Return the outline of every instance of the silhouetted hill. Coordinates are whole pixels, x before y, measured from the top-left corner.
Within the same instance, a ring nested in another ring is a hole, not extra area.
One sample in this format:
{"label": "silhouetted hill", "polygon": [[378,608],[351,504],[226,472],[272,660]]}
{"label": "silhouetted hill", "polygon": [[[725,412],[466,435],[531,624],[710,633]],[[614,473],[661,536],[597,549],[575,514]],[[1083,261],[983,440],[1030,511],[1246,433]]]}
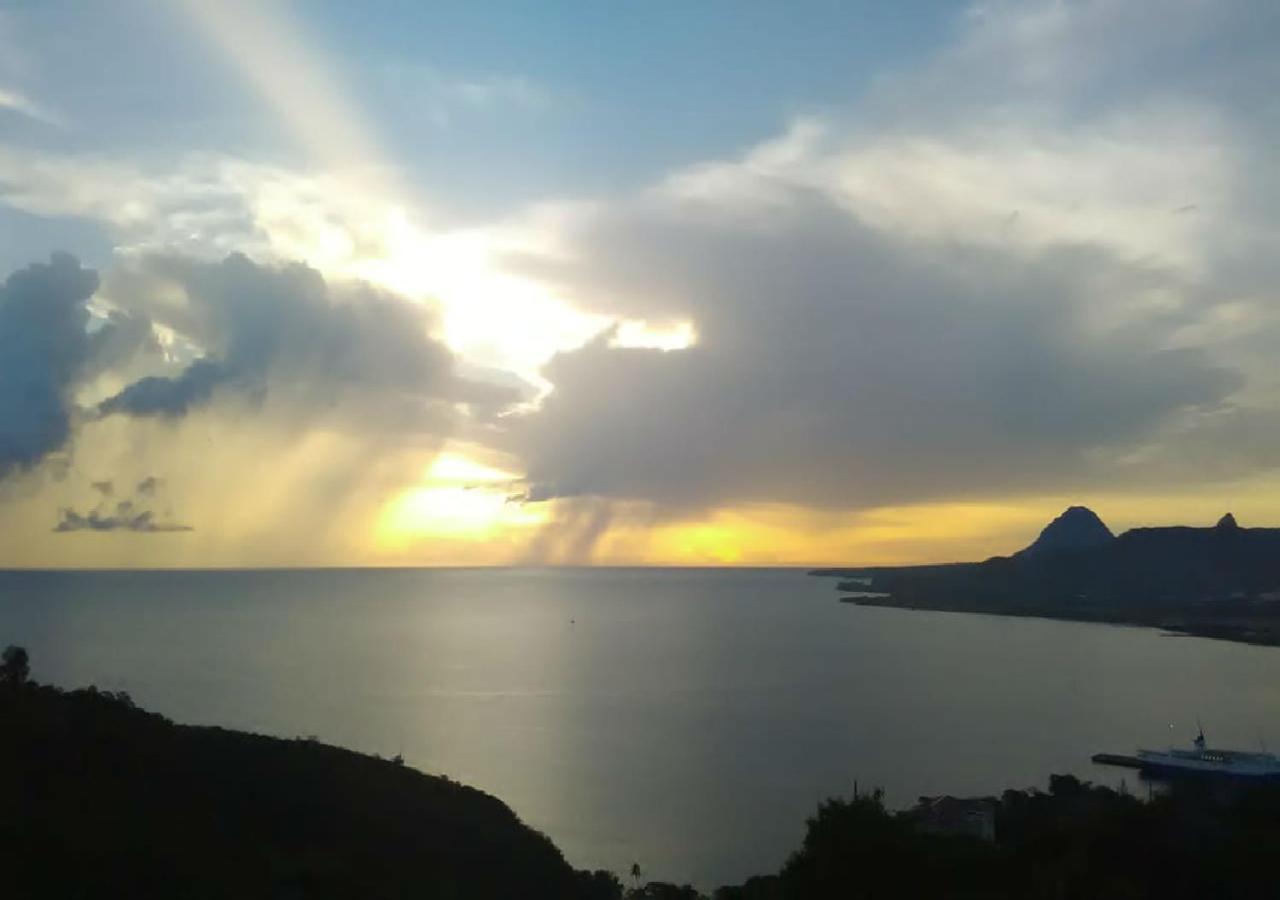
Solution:
{"label": "silhouetted hill", "polygon": [[880,592],[889,596],[859,598],[856,602],[867,604],[1149,624],[1199,634],[1267,644],[1280,643],[1280,528],[1241,528],[1229,513],[1213,527],[1136,528],[1115,537],[1091,511],[1075,506],[1050,524],[1030,547],[1009,557],[996,557],[983,562],[937,566],[826,570],[852,579],[839,585],[843,590]]}
{"label": "silhouetted hill", "polygon": [[616,897],[616,879],[575,872],[548,838],[524,825],[502,802],[480,791],[385,760],[306,740],[283,740],[217,728],[182,726],[134,707],[126,697],[89,690],[63,692],[47,686],[0,684],[0,883],[10,897],[251,898],[436,898],[490,900]]}
{"label": "silhouetted hill", "polygon": [[1046,526],[1034,542],[1014,555],[1026,557],[1044,556],[1053,553],[1086,549],[1107,545],[1115,539],[1111,531],[1093,511],[1083,506],[1072,506]]}
{"label": "silhouetted hill", "polygon": [[[0,666],[0,878],[6,898],[178,898],[200,900],[419,898],[423,900],[704,900],[693,887],[652,881],[627,892],[613,873],[573,871],[546,837],[525,827],[503,803],[479,791],[387,761],[307,740],[282,740],[216,728],[181,726],[135,707],[126,696],[91,689],[67,692],[26,682],[27,657],[6,652]],[[1104,897],[1245,898],[1273,896],[1280,831],[1280,787],[1187,783],[1149,803],[1063,775],[1050,777],[1050,792],[1008,790],[999,798],[926,798],[913,810],[895,814],[884,809],[879,793],[825,801],[808,822],[803,844],[777,873],[716,890],[713,900],[816,900],[859,897],[1030,898]],[[988,810],[985,823],[969,820],[975,806]]]}

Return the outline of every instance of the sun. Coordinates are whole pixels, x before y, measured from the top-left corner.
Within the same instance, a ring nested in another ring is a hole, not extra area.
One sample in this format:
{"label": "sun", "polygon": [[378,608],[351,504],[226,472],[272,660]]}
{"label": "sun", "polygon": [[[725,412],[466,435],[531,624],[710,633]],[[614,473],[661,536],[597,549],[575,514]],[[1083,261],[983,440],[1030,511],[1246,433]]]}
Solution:
{"label": "sun", "polygon": [[383,508],[375,528],[376,544],[383,551],[403,550],[425,540],[483,542],[496,537],[536,529],[547,521],[547,513],[538,505],[524,504],[512,498],[520,477],[516,473],[479,462],[459,450],[448,450],[435,457],[420,483],[406,489]]}

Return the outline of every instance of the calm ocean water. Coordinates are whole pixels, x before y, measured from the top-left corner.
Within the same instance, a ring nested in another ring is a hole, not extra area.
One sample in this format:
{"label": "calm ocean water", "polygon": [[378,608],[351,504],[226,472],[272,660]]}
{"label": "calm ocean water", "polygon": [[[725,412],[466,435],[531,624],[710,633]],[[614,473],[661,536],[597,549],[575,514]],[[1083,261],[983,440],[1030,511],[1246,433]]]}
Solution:
{"label": "calm ocean water", "polygon": [[894,806],[934,793],[970,794],[1043,784],[1051,771],[1116,783],[1121,775],[1089,764],[1091,753],[1187,739],[1199,715],[1214,744],[1280,747],[1280,650],[1164,635],[1154,630],[1040,620],[861,608],[837,603],[832,582],[791,570],[619,570],[615,569],[77,573],[0,573],[0,643],[25,643],[40,681],[128,690],[140,704],[183,722],[216,724],[285,736],[305,735],[384,756],[402,752],[410,765],[475,785],[502,798],[526,821],[549,834],[576,866],[624,871],[637,860],[649,877],[713,886],[777,868],[802,837],[804,819],[826,795],[882,785]]}

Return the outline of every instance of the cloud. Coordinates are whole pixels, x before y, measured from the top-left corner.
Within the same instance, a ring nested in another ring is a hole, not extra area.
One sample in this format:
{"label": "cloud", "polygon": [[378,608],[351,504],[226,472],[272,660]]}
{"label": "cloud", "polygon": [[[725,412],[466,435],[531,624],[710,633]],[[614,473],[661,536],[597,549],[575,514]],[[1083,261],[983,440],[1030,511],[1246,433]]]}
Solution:
{"label": "cloud", "polygon": [[365,228],[383,228],[386,210],[380,210],[339,176],[298,172],[228,156],[191,154],[174,165],[154,170],[125,161],[86,154],[38,152],[10,145],[0,145],[0,199],[17,209],[41,216],[82,216],[110,225],[119,249],[128,256],[168,251],[207,260],[220,259],[235,251],[263,259],[321,262],[350,252],[374,235]]}
{"label": "cloud", "polygon": [[111,296],[129,296],[136,309],[181,336],[203,354],[175,374],[157,374],[137,380],[101,402],[99,413],[175,417],[210,402],[216,391],[227,390],[252,403],[272,392],[298,415],[320,414],[332,419],[341,413],[365,428],[376,425],[398,432],[439,431],[456,418],[455,406],[461,404],[479,415],[491,414],[520,398],[510,386],[460,377],[452,353],[431,335],[435,322],[428,306],[359,284],[329,284],[317,271],[301,265],[261,265],[239,254],[219,262],[208,263],[175,256],[148,256],[114,274],[106,289]]}
{"label": "cloud", "polygon": [[[187,530],[167,507],[171,497],[201,532],[183,540],[181,553],[245,552],[246,542],[271,537],[246,558],[319,562],[340,542],[366,538],[382,506],[419,477],[445,439],[477,428],[523,397],[512,384],[461,372],[453,355],[433,334],[437,324],[430,306],[355,282],[331,282],[303,264],[260,264],[238,254],[215,263],[169,254],[134,256],[112,270],[99,291],[97,276],[65,255],[14,274],[0,291],[0,358],[6,368],[0,389],[6,471],[9,475],[0,523],[6,529],[59,508],[55,532],[116,530],[146,532]],[[60,449],[60,472],[38,463]],[[289,528],[300,518],[315,525],[295,538]],[[126,497],[116,490],[124,482],[137,485]],[[48,498],[42,512],[27,496]]]}
{"label": "cloud", "polygon": [[526,460],[531,481],[560,496],[594,495],[648,499],[673,508],[746,501],[855,506],[900,502],[938,496],[1061,486],[1100,476],[1089,455],[1100,448],[1137,441],[1172,414],[1219,405],[1240,384],[1240,376],[1199,349],[1164,347],[1164,339],[1180,317],[1156,315],[1098,333],[1091,316],[1098,293],[1116,302],[1149,290],[1147,271],[1131,271],[1099,251],[1072,247],[1029,262],[975,250],[925,254],[820,207],[806,207],[788,227],[762,235],[677,219],[595,224],[583,256],[616,291],[636,298],[682,296],[699,329],[699,344],[675,352],[610,348],[604,339],[556,359],[545,373],[556,386],[539,411],[512,425],[514,445]]}
{"label": "cloud", "polygon": [[[924,67],[883,77],[855,109],[807,117],[748,151],[683,167],[645,189],[584,202],[550,203],[490,226],[418,230],[383,177],[346,177],[343,167],[385,157],[341,101],[299,105],[316,64],[293,45],[281,57],[272,33],[236,15],[195,13],[329,169],[307,173],[220,156],[194,155],[167,169],[0,147],[0,197],[34,214],[86,216],[107,223],[121,254],[86,320],[73,300],[58,328],[18,318],[21,334],[57,333],[71,375],[28,352],[23,370],[47,391],[1,391],[0,460],[21,475],[57,449],[62,467],[38,514],[44,536],[54,507],[84,520],[88,479],[138,484],[160,471],[195,532],[163,543],[192,560],[314,561],[364,540],[388,498],[420,480],[426,458],[458,435],[523,460],[529,480],[509,487],[514,504],[546,501],[550,526],[529,552],[537,560],[589,560],[600,539],[759,504],[835,517],[874,506],[1203,482],[1274,471],[1280,373],[1275,363],[1280,184],[1269,161],[1276,134],[1267,88],[1280,72],[1264,36],[1274,33],[1274,3],[1035,1],[974,4],[951,43]],[[537,89],[516,80],[461,82],[421,69],[438,104],[457,110],[534,109]],[[0,332],[0,367],[23,359]],[[526,383],[546,360],[540,406]],[[116,506],[101,507],[99,521],[123,518]]]}
{"label": "cloud", "polygon": [[82,514],[70,508],[60,510],[59,519],[53,530],[57,533],[67,533],[85,531],[122,531],[146,533],[184,532],[193,530],[190,526],[177,523],[157,521],[154,511],[135,509],[130,501],[121,501],[108,513],[96,509]]}
{"label": "cloud", "polygon": [[98,495],[96,503],[84,514],[71,507],[59,508],[57,521],[52,530],[59,534],[88,531],[95,532],[120,531],[147,533],[188,532],[194,530],[191,526],[174,521],[171,510],[159,511],[155,508],[162,498],[158,495],[162,481],[154,476],[147,476],[138,482],[131,493],[120,499],[116,500],[117,490],[113,480],[94,481],[90,483],[91,490]]}
{"label": "cloud", "polygon": [[86,303],[98,287],[98,277],[67,254],[55,254],[48,264],[34,264],[9,276],[0,288],[0,479],[15,467],[33,465],[49,453],[62,447],[70,435],[73,406],[70,393],[103,340],[90,334]]}
{"label": "cloud", "polygon": [[17,90],[0,86],[0,111],[7,111],[21,115],[47,125],[51,125],[60,127],[65,124],[61,116]]}
{"label": "cloud", "polygon": [[[864,121],[812,117],[739,157],[689,167],[636,194],[578,208],[567,215],[558,256],[518,262],[577,304],[605,315],[647,321],[691,320],[697,345],[668,353],[611,347],[606,337],[556,358],[543,373],[556,387],[537,412],[510,420],[509,447],[525,460],[535,495],[648,501],[672,516],[744,501],[853,509],[943,499],[1106,489],[1206,475],[1197,454],[1181,452],[1174,436],[1230,428],[1243,438],[1277,416],[1274,399],[1241,402],[1276,377],[1274,360],[1259,348],[1210,336],[1225,307],[1252,309],[1273,331],[1274,261],[1265,248],[1279,223],[1250,198],[1275,189],[1247,115],[1222,102],[1221,85],[1195,66],[1180,93],[1123,79],[1116,99],[1087,96],[1129,52],[1163,58],[1183,46],[1172,40],[1144,41],[1144,19],[1111,2],[1082,4],[988,4],[934,68],[882,85]],[[1055,66],[1111,27],[1103,48],[1081,48],[1097,66],[1069,83],[1035,68],[1035,47]],[[1210,477],[1240,477],[1276,465],[1263,454],[1236,454]],[[1200,4],[1179,4],[1172,31],[1185,37],[1208,19],[1229,30]],[[1159,445],[1159,471],[1143,467]],[[1018,75],[1002,89],[999,76],[1007,67]]]}
{"label": "cloud", "polygon": [[79,216],[106,223],[124,260],[173,255],[211,263],[240,252],[263,264],[285,265],[302,262],[331,279],[365,282],[433,306],[440,318],[438,333],[470,368],[507,371],[509,379],[528,395],[536,394],[537,370],[557,349],[578,346],[607,323],[567,306],[535,280],[503,268],[504,257],[541,248],[555,230],[541,222],[537,211],[484,226],[449,227],[437,219],[433,230],[422,229],[398,204],[402,199],[360,189],[339,174],[293,170],[221,156],[194,154],[170,168],[146,168],[119,160],[79,155],[38,154],[0,144],[0,200],[24,212],[46,216]]}
{"label": "cloud", "polygon": [[218,363],[198,359],[175,377],[149,376],[131,384],[98,405],[98,411],[104,415],[123,413],[138,416],[179,416],[185,414],[191,406],[208,402],[217,383],[223,379],[226,370]]}

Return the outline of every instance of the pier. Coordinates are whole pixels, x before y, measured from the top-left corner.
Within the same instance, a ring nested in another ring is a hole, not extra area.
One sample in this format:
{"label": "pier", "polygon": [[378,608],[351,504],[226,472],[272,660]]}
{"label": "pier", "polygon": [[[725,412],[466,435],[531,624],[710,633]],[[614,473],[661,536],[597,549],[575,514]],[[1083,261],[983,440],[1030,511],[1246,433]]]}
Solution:
{"label": "pier", "polygon": [[1131,755],[1108,753],[1098,753],[1091,757],[1092,762],[1098,764],[1129,768],[1139,769],[1144,768],[1145,764],[1142,760],[1135,756]]}

